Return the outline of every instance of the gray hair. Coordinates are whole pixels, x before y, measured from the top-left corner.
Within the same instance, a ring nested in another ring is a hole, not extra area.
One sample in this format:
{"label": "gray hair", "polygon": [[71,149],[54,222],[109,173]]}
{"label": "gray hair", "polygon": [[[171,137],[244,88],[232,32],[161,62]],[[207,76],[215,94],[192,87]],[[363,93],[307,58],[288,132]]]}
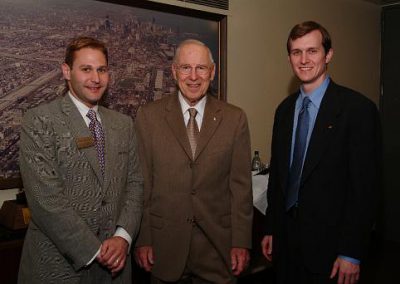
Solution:
{"label": "gray hair", "polygon": [[211,63],[214,64],[213,56],[212,55],[211,51],[207,45],[200,41],[195,39],[186,39],[179,44],[176,50],[175,55],[173,59],[173,62],[176,63],[180,53],[181,49],[186,45],[193,44],[205,47],[207,49]]}

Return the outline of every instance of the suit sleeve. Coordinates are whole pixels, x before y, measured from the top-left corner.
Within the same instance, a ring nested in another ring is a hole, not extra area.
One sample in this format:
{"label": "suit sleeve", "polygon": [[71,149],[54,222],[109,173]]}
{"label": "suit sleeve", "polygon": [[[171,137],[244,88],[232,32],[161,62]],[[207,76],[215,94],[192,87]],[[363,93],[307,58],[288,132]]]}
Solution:
{"label": "suit sleeve", "polygon": [[128,118],[130,135],[129,138],[129,159],[127,183],[125,189],[125,197],[121,212],[117,222],[117,226],[120,226],[126,230],[133,240],[135,239],[138,233],[140,226],[142,216],[143,202],[143,181],[137,148],[137,138],[132,119]]}
{"label": "suit sleeve", "polygon": [[140,161],[142,169],[144,180],[144,191],[143,212],[143,216],[139,234],[136,244],[136,247],[145,246],[151,246],[152,242],[149,216],[151,194],[152,190],[152,173],[151,175],[152,161],[151,138],[150,139],[151,131],[147,131],[150,127],[147,122],[143,109],[141,107],[137,114],[136,121],[136,126],[138,137],[138,145]]}
{"label": "suit sleeve", "polygon": [[32,216],[32,220],[37,227],[54,243],[60,252],[73,266],[77,270],[81,268],[95,255],[101,244],[99,240],[91,231],[81,217],[77,215],[70,205],[70,202],[63,193],[64,187],[62,178],[59,169],[56,154],[55,141],[57,137],[53,128],[51,117],[30,110],[25,116],[22,125],[20,144],[20,168],[26,194]]}
{"label": "suit sleeve", "polygon": [[253,217],[253,206],[251,178],[251,155],[250,138],[247,120],[245,113],[241,111],[235,135],[235,140],[233,144],[232,159],[230,178],[231,202],[232,247],[247,248],[251,248],[252,221]]}
{"label": "suit sleeve", "polygon": [[278,124],[277,118],[279,114],[278,110],[275,115],[273,129],[272,141],[271,146],[271,150],[270,169],[268,181],[267,198],[267,204],[268,204],[266,212],[266,225],[264,229],[266,235],[273,235],[274,233],[273,221],[274,219],[276,207],[277,206],[275,198],[276,190],[276,183],[275,179],[277,178],[277,172],[276,149],[277,145],[276,141]]}
{"label": "suit sleeve", "polygon": [[358,259],[363,259],[363,252],[366,248],[374,219],[375,219],[377,190],[379,186],[380,180],[381,133],[379,115],[375,105],[371,102],[367,101],[366,103],[360,104],[351,112],[348,142],[349,143],[348,158],[349,165],[348,186],[344,216],[341,229],[338,252],[339,254]]}

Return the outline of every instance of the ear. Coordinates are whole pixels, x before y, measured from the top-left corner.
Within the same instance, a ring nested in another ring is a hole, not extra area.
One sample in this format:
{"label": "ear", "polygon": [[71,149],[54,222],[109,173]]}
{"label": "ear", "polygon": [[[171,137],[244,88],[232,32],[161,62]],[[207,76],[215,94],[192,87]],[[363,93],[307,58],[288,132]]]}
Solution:
{"label": "ear", "polygon": [[215,76],[216,68],[215,69],[215,64],[213,64],[212,67],[210,80],[213,81]]}
{"label": "ear", "polygon": [[333,56],[333,49],[331,48],[328,52],[325,57],[325,63],[328,64],[331,60]]}
{"label": "ear", "polygon": [[64,63],[61,66],[64,79],[68,81],[71,79],[71,74],[70,76],[71,69],[68,64]]}
{"label": "ear", "polygon": [[172,72],[173,76],[176,81],[178,80],[177,76],[177,72],[175,63],[173,63],[171,67]]}

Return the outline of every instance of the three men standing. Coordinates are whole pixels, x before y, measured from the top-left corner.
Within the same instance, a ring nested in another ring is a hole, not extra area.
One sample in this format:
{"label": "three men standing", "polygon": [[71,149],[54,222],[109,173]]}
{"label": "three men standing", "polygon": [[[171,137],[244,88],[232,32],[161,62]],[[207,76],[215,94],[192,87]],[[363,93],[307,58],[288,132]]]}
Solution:
{"label": "three men standing", "polygon": [[131,118],[97,105],[105,92],[109,82],[108,63],[108,53],[104,44],[92,38],[81,37],[75,39],[68,45],[62,70],[69,89],[66,95],[52,102],[30,110],[25,114],[22,126],[20,145],[20,166],[25,190],[32,217],[25,239],[19,274],[19,283],[131,283],[131,266],[129,248],[139,229],[142,214],[143,182],[136,150],[136,136]]}
{"label": "three men standing", "polygon": [[[107,50],[101,42],[87,37],[75,39],[68,47],[62,71],[70,91],[65,97],[26,112],[21,135],[20,168],[32,217],[25,240],[19,276],[19,283],[131,283],[129,248],[139,229],[142,209],[142,178],[139,166],[139,155],[145,182],[143,218],[135,254],[138,264],[152,273],[152,283],[182,283],[190,279],[194,283],[235,283],[235,277],[247,267],[251,245],[252,205],[249,132],[245,113],[238,108],[214,98],[207,92],[215,74],[215,67],[210,50],[201,42],[188,39],[179,45],[171,68],[179,89],[178,93],[142,107],[138,113],[137,122],[139,149],[137,154],[135,132],[130,118],[98,106],[109,82]],[[287,42],[289,60],[295,74],[302,82],[300,90],[283,101],[277,109],[274,123],[268,194],[267,232],[262,244],[264,254],[276,263],[278,283],[356,283],[359,277],[360,264],[374,217],[374,196],[377,186],[380,142],[378,113],[375,105],[359,93],[334,83],[326,72],[333,53],[330,36],[324,28],[315,22],[305,22],[293,27]]]}
{"label": "three men standing", "polygon": [[248,250],[251,246],[252,204],[249,131],[245,114],[238,108],[214,98],[208,92],[209,86],[215,75],[215,67],[210,50],[201,42],[194,40],[185,40],[177,49],[172,68],[173,75],[179,88],[179,93],[148,104],[140,109],[136,119],[142,168],[145,180],[144,201],[144,214],[135,255],[140,266],[152,272],[152,283],[180,283],[190,279],[195,283],[234,283],[236,275],[240,274],[248,264],[249,258]]}
{"label": "three men standing", "polygon": [[327,66],[333,55],[330,37],[326,29],[317,23],[309,21],[296,25],[290,32],[287,42],[288,57],[294,73],[302,83],[300,90],[284,100],[276,110],[273,131],[269,183],[268,189],[267,232],[262,244],[264,255],[276,264],[278,283],[355,283],[359,280],[360,262],[363,257],[374,218],[375,209],[374,196],[378,186],[379,174],[380,132],[379,115],[375,104],[357,92],[334,83],[327,73]]}

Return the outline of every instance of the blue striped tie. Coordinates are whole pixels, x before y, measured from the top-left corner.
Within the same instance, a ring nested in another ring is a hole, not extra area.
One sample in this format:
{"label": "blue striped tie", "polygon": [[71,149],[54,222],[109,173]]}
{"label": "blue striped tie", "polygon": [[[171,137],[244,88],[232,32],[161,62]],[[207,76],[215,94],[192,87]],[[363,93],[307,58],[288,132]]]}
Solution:
{"label": "blue striped tie", "polygon": [[309,129],[309,114],[308,107],[311,101],[310,101],[309,97],[305,97],[303,100],[301,109],[298,116],[298,121],[296,131],[294,148],[293,153],[293,157],[291,167],[289,173],[289,177],[287,189],[286,210],[288,210],[297,203],[300,185],[302,170],[306,149],[307,137]]}

